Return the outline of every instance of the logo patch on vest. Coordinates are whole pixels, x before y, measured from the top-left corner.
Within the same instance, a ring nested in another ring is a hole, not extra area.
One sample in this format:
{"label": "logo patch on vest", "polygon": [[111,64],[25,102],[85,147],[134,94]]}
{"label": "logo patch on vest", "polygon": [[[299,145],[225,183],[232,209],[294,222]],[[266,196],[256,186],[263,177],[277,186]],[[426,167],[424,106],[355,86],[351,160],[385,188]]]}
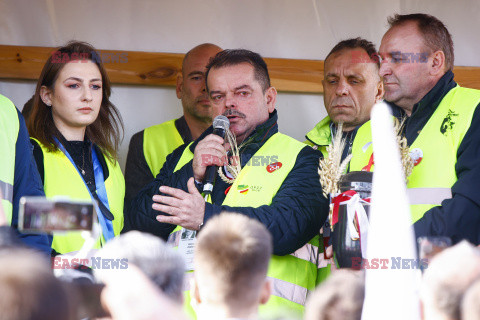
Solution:
{"label": "logo patch on vest", "polygon": [[262,186],[254,185],[238,185],[237,187],[237,191],[242,194],[246,194],[250,191],[251,192],[258,192],[262,190]]}
{"label": "logo patch on vest", "polygon": [[282,163],[280,162],[277,162],[273,163],[267,166],[266,169],[269,173],[271,173],[281,168],[282,167]]}
{"label": "logo patch on vest", "polygon": [[441,133],[445,135],[447,135],[447,131],[448,131],[452,130],[454,125],[455,125],[454,118],[458,116],[458,114],[453,112],[450,108],[449,110],[441,125],[440,130]]}
{"label": "logo patch on vest", "polygon": [[239,185],[238,184],[237,189],[240,192],[238,193],[247,194],[249,190],[249,186],[247,185]]}
{"label": "logo patch on vest", "polygon": [[411,150],[409,154],[412,159],[414,162],[414,166],[416,166],[422,161],[423,157],[423,152],[420,148],[416,148],[412,150]]}

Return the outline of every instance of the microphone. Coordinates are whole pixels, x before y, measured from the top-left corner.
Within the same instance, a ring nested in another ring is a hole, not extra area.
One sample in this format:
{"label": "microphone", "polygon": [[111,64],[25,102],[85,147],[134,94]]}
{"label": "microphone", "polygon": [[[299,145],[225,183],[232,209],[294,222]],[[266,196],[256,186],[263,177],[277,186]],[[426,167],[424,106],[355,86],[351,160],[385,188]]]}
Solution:
{"label": "microphone", "polygon": [[[207,167],[204,180],[203,192],[205,196],[205,199],[207,199],[208,195],[211,194],[215,180],[216,174],[216,165],[212,165]],[[228,128],[230,124],[228,118],[222,115],[218,115],[213,121],[213,134],[217,135],[223,138],[225,137],[225,133]]]}

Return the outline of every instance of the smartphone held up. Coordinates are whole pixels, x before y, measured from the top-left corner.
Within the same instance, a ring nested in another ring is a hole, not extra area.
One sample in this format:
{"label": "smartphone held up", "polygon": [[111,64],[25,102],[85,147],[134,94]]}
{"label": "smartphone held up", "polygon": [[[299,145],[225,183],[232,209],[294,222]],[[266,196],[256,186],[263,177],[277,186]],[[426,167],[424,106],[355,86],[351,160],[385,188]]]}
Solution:
{"label": "smartphone held up", "polygon": [[43,197],[23,197],[20,199],[19,216],[19,230],[31,233],[61,233],[73,231],[92,231],[95,214],[96,214],[92,200],[74,200],[63,198],[54,198],[50,199]]}

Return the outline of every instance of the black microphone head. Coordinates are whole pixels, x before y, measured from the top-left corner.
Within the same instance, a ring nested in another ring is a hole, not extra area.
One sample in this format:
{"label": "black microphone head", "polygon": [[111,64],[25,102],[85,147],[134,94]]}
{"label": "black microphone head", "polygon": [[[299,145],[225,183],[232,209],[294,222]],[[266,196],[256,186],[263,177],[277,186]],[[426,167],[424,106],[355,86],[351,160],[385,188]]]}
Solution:
{"label": "black microphone head", "polygon": [[218,116],[214,118],[213,123],[213,128],[216,129],[222,129],[226,131],[229,127],[230,123],[228,118],[222,115],[218,115]]}

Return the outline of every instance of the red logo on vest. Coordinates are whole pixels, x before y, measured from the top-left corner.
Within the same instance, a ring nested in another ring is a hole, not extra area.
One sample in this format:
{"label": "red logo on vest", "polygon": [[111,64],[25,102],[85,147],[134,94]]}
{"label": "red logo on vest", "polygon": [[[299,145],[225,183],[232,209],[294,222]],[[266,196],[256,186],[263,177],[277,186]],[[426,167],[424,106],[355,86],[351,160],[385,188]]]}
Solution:
{"label": "red logo on vest", "polygon": [[416,166],[422,161],[423,157],[423,152],[420,148],[416,148],[410,151],[410,156],[414,162],[414,166]]}
{"label": "red logo on vest", "polygon": [[282,163],[280,162],[277,162],[273,163],[267,166],[266,169],[269,173],[271,173],[281,168],[282,167]]}

